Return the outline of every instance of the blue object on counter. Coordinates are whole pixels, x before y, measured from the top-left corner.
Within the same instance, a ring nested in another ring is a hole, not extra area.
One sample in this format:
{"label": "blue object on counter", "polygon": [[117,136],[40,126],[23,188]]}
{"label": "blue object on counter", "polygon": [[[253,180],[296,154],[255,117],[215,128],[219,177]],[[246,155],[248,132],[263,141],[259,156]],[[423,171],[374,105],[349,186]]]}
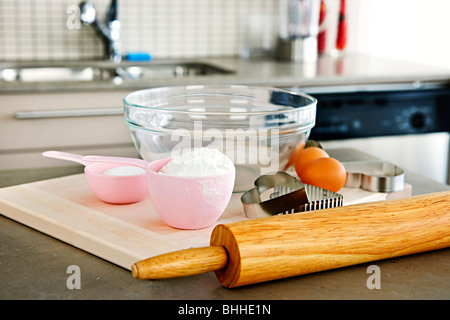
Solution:
{"label": "blue object on counter", "polygon": [[153,58],[152,57],[149,53],[143,52],[131,52],[126,55],[126,59],[129,61],[149,61]]}

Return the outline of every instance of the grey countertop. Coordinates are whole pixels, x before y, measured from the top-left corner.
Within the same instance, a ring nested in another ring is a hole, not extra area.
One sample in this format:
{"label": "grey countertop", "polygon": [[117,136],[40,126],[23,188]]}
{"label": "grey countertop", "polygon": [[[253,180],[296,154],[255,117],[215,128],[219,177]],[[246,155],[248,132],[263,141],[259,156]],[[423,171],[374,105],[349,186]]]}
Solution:
{"label": "grey countertop", "polygon": [[[441,250],[369,263],[333,270],[232,289],[224,288],[216,278],[214,272],[182,278],[153,281],[135,280],[129,271],[115,265],[7,218],[0,216],[0,281],[1,285],[0,299],[59,299],[63,300],[76,299],[123,299],[182,300],[186,299],[235,300],[246,299],[250,300],[339,299],[450,299],[450,248]],[[450,186],[441,184],[411,172],[406,172],[406,181],[412,185],[413,194],[422,194],[446,190],[450,190]],[[330,155],[342,161],[371,159],[373,157],[352,149],[329,150]],[[79,266],[81,273],[81,289],[68,289],[66,282],[69,276],[66,269],[73,264]],[[366,283],[370,275],[367,271],[368,266],[376,264],[380,269],[381,277],[381,289],[368,289]]]}
{"label": "grey countertop", "polygon": [[[231,74],[197,76],[189,77],[157,78],[149,80],[126,80],[117,82],[112,80],[68,82],[10,82],[0,81],[0,93],[60,91],[119,90],[134,90],[152,87],[172,85],[206,84],[219,83],[223,84],[266,85],[284,87],[296,86],[307,92],[318,90],[322,87],[347,86],[353,91],[365,90],[369,87],[389,85],[390,89],[400,88],[407,89],[412,89],[432,87],[437,83],[448,83],[450,79],[450,70],[436,68],[399,61],[357,54],[348,54],[341,57],[320,57],[316,63],[306,64],[266,59],[215,58],[193,59],[155,60],[143,64],[199,63],[211,64],[235,72]],[[0,63],[0,69],[24,66],[97,66],[112,67],[111,63],[103,61],[70,61],[62,62],[54,61],[52,62],[27,62],[15,63],[4,62]],[[123,66],[136,65],[136,63],[124,62]]]}

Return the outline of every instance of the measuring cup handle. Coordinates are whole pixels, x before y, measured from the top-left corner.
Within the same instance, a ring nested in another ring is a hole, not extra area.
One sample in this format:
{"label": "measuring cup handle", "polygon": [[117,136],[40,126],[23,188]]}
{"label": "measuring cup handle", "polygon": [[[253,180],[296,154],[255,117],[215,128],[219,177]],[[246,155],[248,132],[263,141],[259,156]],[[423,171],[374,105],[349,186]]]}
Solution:
{"label": "measuring cup handle", "polygon": [[82,155],[80,155],[69,153],[57,151],[47,151],[42,153],[43,156],[58,159],[72,161],[85,165],[89,163],[84,160]]}
{"label": "measuring cup handle", "polygon": [[143,168],[144,168],[144,170],[148,163],[147,161],[140,159],[123,157],[119,157],[103,156],[88,155],[83,157],[83,161],[92,162],[116,163],[132,165]]}

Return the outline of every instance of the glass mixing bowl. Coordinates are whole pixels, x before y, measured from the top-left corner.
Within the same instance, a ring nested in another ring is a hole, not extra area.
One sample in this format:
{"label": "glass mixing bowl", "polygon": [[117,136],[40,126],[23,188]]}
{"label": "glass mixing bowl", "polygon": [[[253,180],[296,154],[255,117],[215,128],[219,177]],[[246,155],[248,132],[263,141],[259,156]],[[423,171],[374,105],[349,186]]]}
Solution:
{"label": "glass mixing bowl", "polygon": [[297,145],[307,140],[311,130],[315,124],[317,100],[306,94],[267,87],[257,87],[234,85],[193,85],[189,86],[160,87],[136,91],[124,96],[124,116],[131,133],[132,139],[139,153],[144,160],[151,161],[175,156],[187,149],[206,147],[219,149],[232,160],[236,168],[235,192],[246,191],[254,187],[253,183],[259,176],[283,170]]}

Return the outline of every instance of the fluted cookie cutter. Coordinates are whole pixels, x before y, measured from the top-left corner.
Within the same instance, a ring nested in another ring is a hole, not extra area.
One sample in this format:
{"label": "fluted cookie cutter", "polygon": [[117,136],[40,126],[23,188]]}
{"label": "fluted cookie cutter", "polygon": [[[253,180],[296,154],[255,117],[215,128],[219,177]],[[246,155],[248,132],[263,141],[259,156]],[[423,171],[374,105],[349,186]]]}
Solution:
{"label": "fluted cookie cutter", "polygon": [[325,189],[301,183],[298,179],[283,171],[280,171],[274,174],[263,175],[256,179],[254,183],[255,187],[242,195],[241,200],[247,218],[257,218],[289,213],[310,211],[322,209],[326,208],[339,207],[343,205],[343,196]]}
{"label": "fluted cookie cutter", "polygon": [[354,188],[360,188],[364,190],[376,192],[396,192],[404,190],[404,170],[396,165],[386,161],[370,160],[368,161],[358,161],[342,162],[347,172],[347,180],[343,187]]}

